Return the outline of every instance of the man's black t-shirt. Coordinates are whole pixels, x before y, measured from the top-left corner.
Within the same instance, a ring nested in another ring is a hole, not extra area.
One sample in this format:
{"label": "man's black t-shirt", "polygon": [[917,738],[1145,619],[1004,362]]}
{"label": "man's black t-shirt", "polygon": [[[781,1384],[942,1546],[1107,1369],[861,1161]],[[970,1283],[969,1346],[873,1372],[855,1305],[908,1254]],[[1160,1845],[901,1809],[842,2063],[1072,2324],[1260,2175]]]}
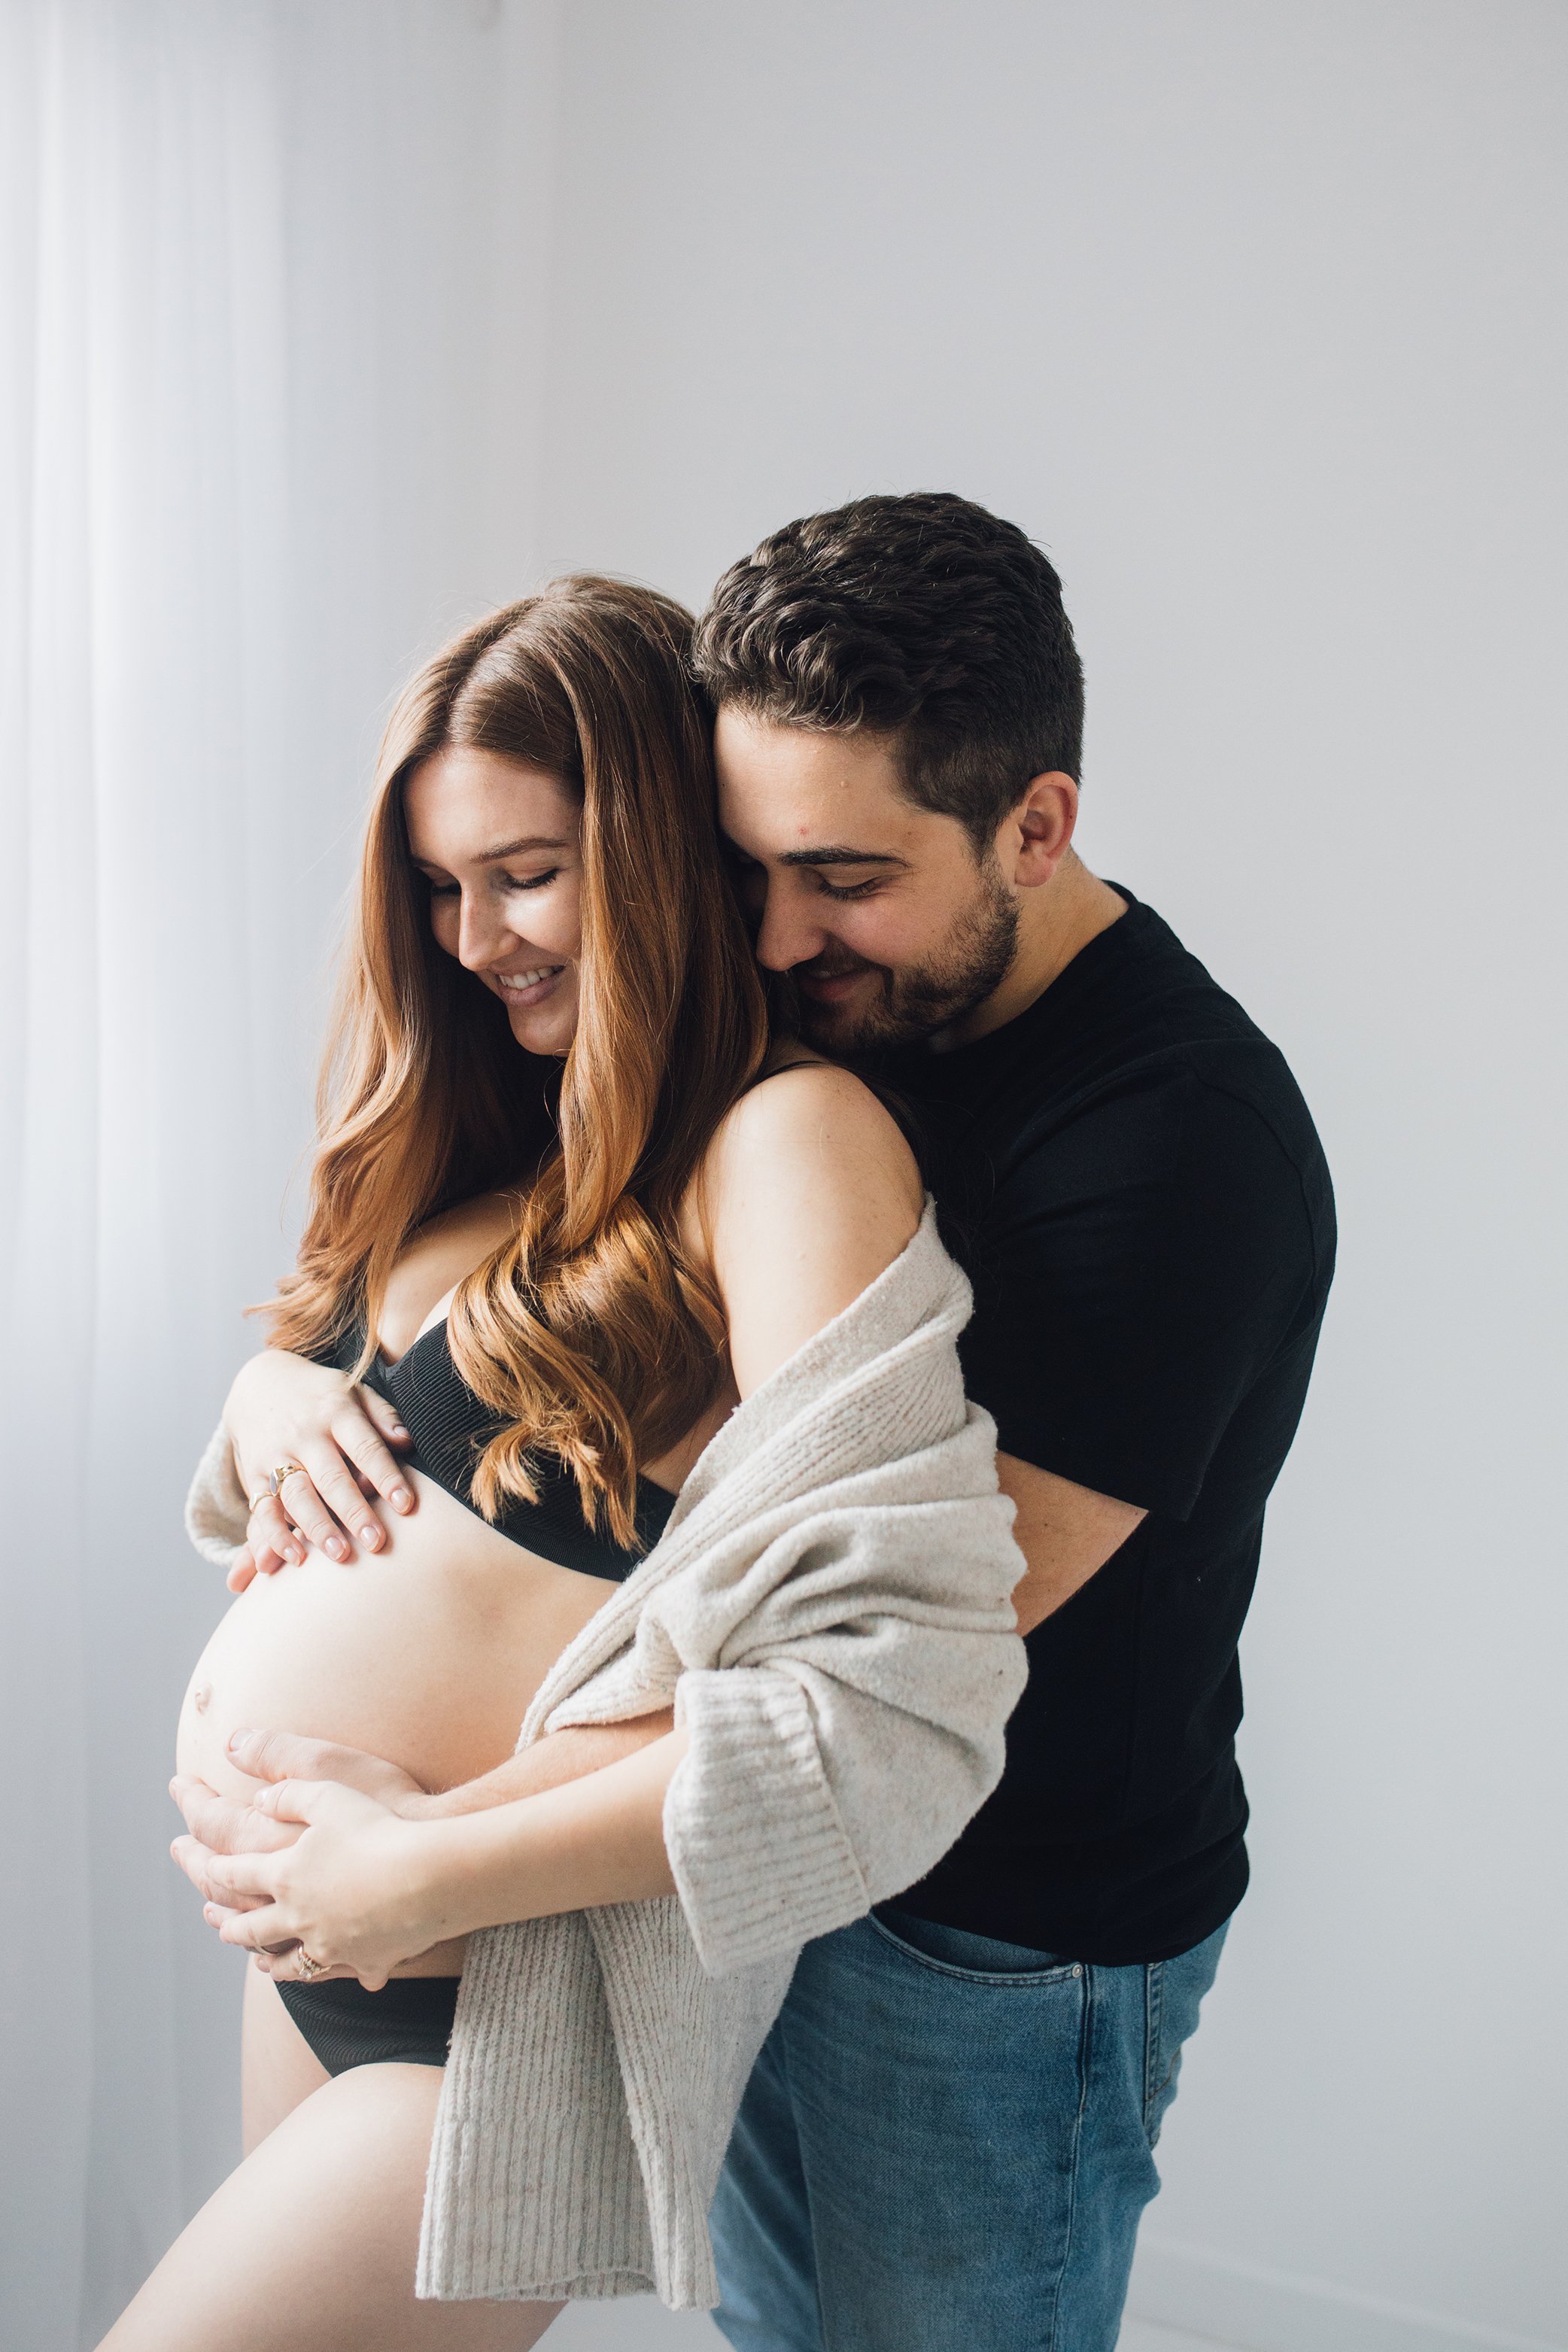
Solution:
{"label": "man's black t-shirt", "polygon": [[1246,1803],[1233,1745],[1242,1706],[1237,1645],[1258,1567],[1264,1508],[1300,1416],[1332,1269],[1335,1231],[1330,1175],[1307,1108],[1281,1055],[1152,910],[1120,890],[1130,909],[1081,951],[1034,1004],[1004,1027],[955,1052],[899,1054],[885,1073],[911,1108],[950,1245],[972,1276],[976,1312],[961,1345],[969,1393],[995,1417],[1001,1450],[1149,1514],[1113,1558],[1028,1638],[1030,1681],[1010,1725],[1005,1779],[953,1849],[898,1907],[952,1926],[1086,1961],[1124,1963],[1169,1958],[1200,1942],[1232,1913],[1247,1885]]}

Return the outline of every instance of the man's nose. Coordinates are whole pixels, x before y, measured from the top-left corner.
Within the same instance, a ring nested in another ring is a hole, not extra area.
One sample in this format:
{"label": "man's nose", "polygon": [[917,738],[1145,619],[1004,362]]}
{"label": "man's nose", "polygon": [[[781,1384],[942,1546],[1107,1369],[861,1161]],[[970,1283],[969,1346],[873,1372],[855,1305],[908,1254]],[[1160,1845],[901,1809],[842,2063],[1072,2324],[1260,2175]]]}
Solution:
{"label": "man's nose", "polygon": [[789,887],[769,879],[754,950],[758,961],[765,969],[783,972],[820,954],[828,936],[820,921]]}

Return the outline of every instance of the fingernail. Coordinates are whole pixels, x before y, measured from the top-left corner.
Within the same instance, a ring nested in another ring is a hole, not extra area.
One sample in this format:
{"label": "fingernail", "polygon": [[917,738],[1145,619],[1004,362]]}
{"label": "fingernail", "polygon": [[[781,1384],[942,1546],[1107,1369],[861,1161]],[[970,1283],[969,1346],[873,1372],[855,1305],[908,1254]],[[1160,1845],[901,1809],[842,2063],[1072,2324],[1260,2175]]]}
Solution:
{"label": "fingernail", "polygon": [[407,1438],[409,1433],[405,1425],[399,1422],[395,1422],[392,1425],[392,1433],[394,1437],[400,1439]]}
{"label": "fingernail", "polygon": [[392,1491],[391,1499],[395,1507],[400,1511],[407,1511],[413,1507],[414,1497],[412,1492],[405,1486],[398,1486]]}
{"label": "fingernail", "polygon": [[335,1536],[328,1539],[324,1548],[331,1558],[340,1561],[345,1561],[349,1557],[349,1547],[342,1538]]}
{"label": "fingernail", "polygon": [[381,1532],[378,1527],[367,1523],[360,1530],[361,1538],[368,1546],[374,1549],[377,1547],[380,1541]]}
{"label": "fingernail", "polygon": [[247,1750],[254,1736],[250,1730],[241,1729],[232,1732],[226,1743],[228,1751],[233,1756],[239,1756]]}

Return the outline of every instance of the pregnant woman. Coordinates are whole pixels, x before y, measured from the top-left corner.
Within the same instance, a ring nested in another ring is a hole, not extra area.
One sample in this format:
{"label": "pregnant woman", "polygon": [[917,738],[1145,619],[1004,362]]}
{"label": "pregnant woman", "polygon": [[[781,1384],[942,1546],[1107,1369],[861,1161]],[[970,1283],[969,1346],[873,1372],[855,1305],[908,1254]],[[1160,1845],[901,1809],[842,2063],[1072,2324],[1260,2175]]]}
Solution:
{"label": "pregnant woman", "polygon": [[[257,1790],[242,1734],[260,1726],[368,1752],[361,1790],[263,1791],[255,1858],[231,1866],[222,1932],[258,1952],[247,1983],[247,2159],[187,2229],[105,2341],[116,2352],[530,2346],[565,2296],[654,2285],[675,2305],[713,2299],[703,2216],[745,2073],[783,1994],[798,1942],[907,1885],[944,1848],[1000,1773],[1002,1728],[1023,1676],[1007,1596],[1020,1566],[995,1490],[990,1424],[963,1407],[952,1341],[967,1307],[895,1123],[846,1072],[768,1043],[761,989],[719,859],[705,725],[684,668],[689,616],[651,593],[584,578],[489,617],[426,667],[399,701],[384,749],[322,1099],[322,1129],[300,1261],[272,1309],[272,1348],[241,1373],[198,1490],[207,1529],[275,1544],[279,1572],[250,1577],[197,1665],[179,1727],[179,1774],[229,1800]],[[388,1532],[353,1507],[326,1433],[359,1394],[403,1454],[360,1451],[392,1505]]]}

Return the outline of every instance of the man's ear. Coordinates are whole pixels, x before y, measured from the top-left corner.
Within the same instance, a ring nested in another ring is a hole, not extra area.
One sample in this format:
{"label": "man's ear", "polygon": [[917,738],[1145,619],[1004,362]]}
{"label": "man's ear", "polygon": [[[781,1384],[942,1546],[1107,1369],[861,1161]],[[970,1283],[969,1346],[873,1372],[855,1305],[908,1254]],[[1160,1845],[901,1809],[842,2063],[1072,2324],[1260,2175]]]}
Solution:
{"label": "man's ear", "polygon": [[1079,785],[1074,778],[1063,772],[1051,771],[1035,776],[1005,822],[999,849],[1004,870],[1016,887],[1037,887],[1051,880],[1071,844],[1079,809]]}

